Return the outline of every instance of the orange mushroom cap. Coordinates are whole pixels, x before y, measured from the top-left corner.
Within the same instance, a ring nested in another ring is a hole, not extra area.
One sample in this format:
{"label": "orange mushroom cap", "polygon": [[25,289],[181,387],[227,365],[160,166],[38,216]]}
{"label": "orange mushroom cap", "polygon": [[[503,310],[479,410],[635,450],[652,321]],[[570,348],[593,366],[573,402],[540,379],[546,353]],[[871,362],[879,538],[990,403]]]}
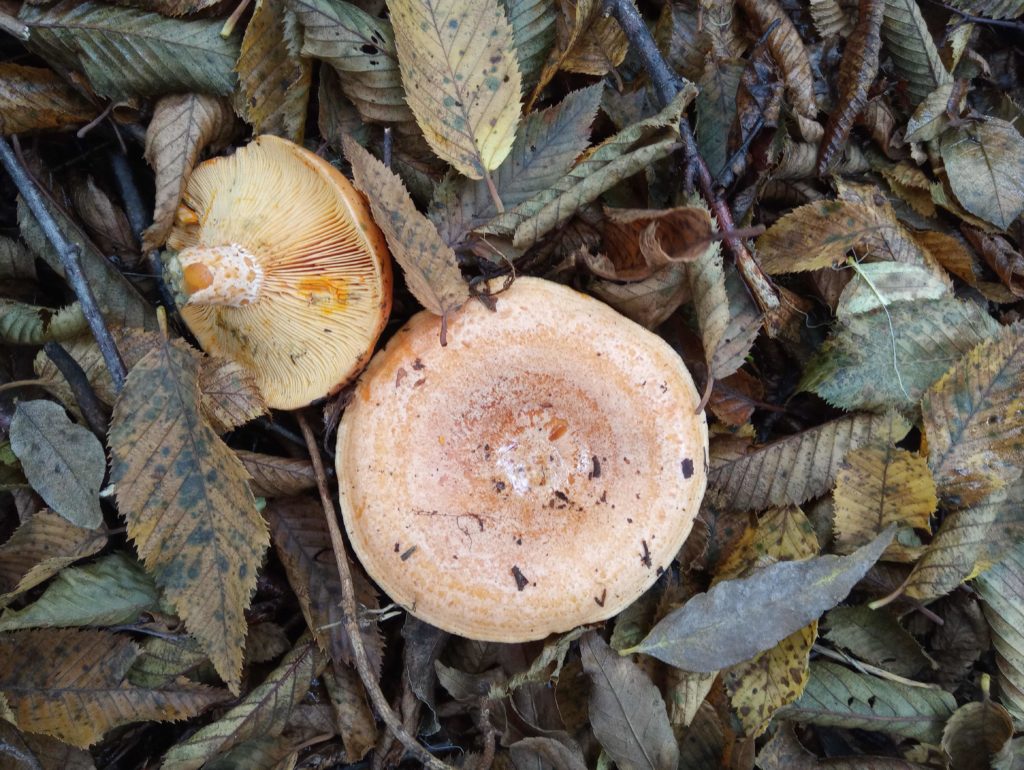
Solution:
{"label": "orange mushroom cap", "polygon": [[432,625],[470,638],[507,642],[530,640],[610,617],[638,598],[673,560],[690,530],[706,486],[707,426],[691,376],[668,343],[596,300],[549,281],[524,277],[497,298],[496,313],[472,301],[448,318],[448,347],[438,345],[440,318],[425,312],[414,316],[369,363],[339,426],[336,460],[343,517],[353,548],[370,575],[393,600]]}
{"label": "orange mushroom cap", "polygon": [[205,351],[237,361],[252,372],[269,407],[295,409],[335,392],[354,378],[367,361],[390,313],[392,274],[386,243],[360,193],[328,162],[292,142],[266,134],[229,156],[216,158],[199,165],[191,174],[168,246],[174,253],[167,262],[167,274],[176,290],[183,318]]}

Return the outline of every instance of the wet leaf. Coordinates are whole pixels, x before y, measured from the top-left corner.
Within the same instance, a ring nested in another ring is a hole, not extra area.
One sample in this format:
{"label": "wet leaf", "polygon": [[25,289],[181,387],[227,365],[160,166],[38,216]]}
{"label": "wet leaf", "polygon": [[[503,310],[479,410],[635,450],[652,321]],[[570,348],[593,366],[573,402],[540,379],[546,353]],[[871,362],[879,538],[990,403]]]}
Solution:
{"label": "wet leaf", "polygon": [[141,654],[135,659],[127,673],[127,681],[136,686],[157,689],[169,686],[207,661],[207,657],[196,640],[188,635],[169,636],[151,637],[143,641]]}
{"label": "wet leaf", "polygon": [[1024,256],[1006,239],[998,235],[990,234],[964,224],[962,228],[962,232],[1012,295],[1016,297],[1024,296]]}
{"label": "wet leaf", "polygon": [[11,598],[44,582],[68,565],[99,552],[106,544],[107,538],[105,532],[79,527],[53,512],[41,510],[20,525],[0,549],[0,604],[6,604]]}
{"label": "wet leaf", "polygon": [[77,91],[72,88],[55,72],[46,68],[30,67],[10,62],[2,62],[0,66],[0,135],[8,135],[67,129],[86,123],[96,116],[100,110]]}
{"label": "wet leaf", "polygon": [[910,677],[935,666],[912,635],[902,627],[894,615],[886,609],[873,610],[865,606],[844,606],[835,608],[826,615],[826,628],[823,635],[827,640],[845,649],[859,659],[878,666],[896,675]]}
{"label": "wet leaf", "polygon": [[238,55],[237,42],[219,36],[220,24],[215,20],[176,20],[152,13],[84,0],[64,0],[52,6],[23,5],[19,19],[31,29],[30,46],[51,64],[83,72],[96,92],[111,99],[123,100],[135,96],[155,96],[177,92],[228,94],[235,86],[233,67]]}
{"label": "wet leaf", "polygon": [[173,225],[175,213],[189,176],[204,148],[225,141],[233,128],[234,118],[226,101],[216,97],[197,94],[181,94],[164,97],[157,102],[146,135],[146,159],[156,172],[156,198],[153,224],[144,233],[143,248],[149,250],[163,244]]}
{"label": "wet leaf", "polygon": [[1024,15],[1024,4],[1019,0],[950,0],[949,4],[953,7],[966,12],[992,19],[1014,18]]}
{"label": "wet leaf", "polygon": [[749,659],[805,626],[842,600],[879,557],[892,539],[893,530],[887,530],[870,544],[845,557],[827,555],[804,560],[775,563],[745,578],[721,581],[707,593],[700,594],[665,617],[633,651],[646,653],[677,667],[691,671],[714,671]]}
{"label": "wet leaf", "polygon": [[69,744],[84,748],[96,742],[109,730],[120,725],[141,720],[172,721],[193,716],[223,698],[223,692],[199,685],[178,683],[163,689],[147,689],[132,687],[124,682],[125,673],[139,653],[138,647],[128,638],[102,631],[61,629],[24,631],[0,635],[0,690],[7,698],[22,729],[56,737]]}
{"label": "wet leaf", "polygon": [[293,708],[308,692],[311,680],[318,668],[316,644],[300,641],[260,685],[251,690],[241,702],[217,720],[206,726],[175,746],[165,754],[161,766],[167,770],[195,770],[214,757],[252,738],[277,736],[283,731]]}
{"label": "wet leaf", "polygon": [[347,758],[352,762],[358,762],[377,744],[379,737],[374,714],[370,708],[364,686],[359,676],[353,668],[336,661],[323,672],[323,679],[329,694],[336,727],[342,738]]}
{"label": "wet leaf", "polygon": [[52,402],[39,400],[19,402],[10,429],[11,446],[21,463],[27,479],[53,510],[75,525],[88,528],[97,528],[104,522],[98,494],[107,468],[103,446],[89,430],[70,421],[62,407]]}
{"label": "wet leaf", "polygon": [[557,11],[554,4],[541,0],[503,0],[502,3],[512,29],[513,43],[517,56],[524,89],[531,88],[537,81],[555,39]]}
{"label": "wet leaf", "polygon": [[302,40],[301,31],[293,11],[285,9],[285,0],[258,0],[242,41],[240,55],[235,68],[240,81],[235,103],[242,117],[251,124],[256,133],[270,133],[299,142],[303,139],[312,73],[311,61],[299,57]]}
{"label": "wet leaf", "polygon": [[699,206],[684,206],[671,209],[605,209],[604,247],[616,254],[617,263],[625,265],[646,264],[656,268],[672,262],[694,262],[714,246],[711,219],[707,209]]}
{"label": "wet leaf", "polygon": [[257,512],[242,462],[220,440],[200,412],[199,363],[190,349],[165,340],[132,369],[115,407],[108,439],[111,451],[111,481],[115,486],[118,504],[141,558],[192,634],[198,638],[221,676],[233,691],[238,692],[246,627],[244,612],[248,606],[268,540],[267,527]]}
{"label": "wet leaf", "polygon": [[960,506],[970,505],[982,499],[992,491],[1018,478],[1023,464],[1020,437],[1024,427],[1024,415],[1018,407],[1021,390],[1024,385],[1024,327],[1017,325],[1002,329],[989,340],[976,346],[928,390],[922,401],[922,412],[929,453],[929,461],[941,498]]}
{"label": "wet leaf", "polygon": [[939,86],[951,82],[951,77],[943,64],[936,46],[916,0],[885,0],[885,13],[882,28],[883,41],[892,59],[896,71],[906,82],[906,89],[912,106],[916,106]]}
{"label": "wet leaf", "polygon": [[1015,730],[1011,717],[1002,706],[987,699],[985,701],[964,704],[950,717],[943,732],[942,746],[951,761],[951,766],[961,770],[988,770],[996,757],[1013,736]]}
{"label": "wet leaf", "polygon": [[643,768],[654,770],[669,770],[677,766],[678,750],[669,724],[664,701],[657,689],[646,676],[630,659],[620,657],[595,633],[591,632],[580,641],[580,648],[584,668],[591,680],[590,717],[596,737],[618,766],[624,770]]}
{"label": "wet leaf", "polygon": [[930,518],[937,506],[935,484],[924,458],[888,444],[882,447],[865,447],[849,452],[837,476],[834,497],[834,516],[835,550],[840,553],[848,553],[869,541],[891,523],[903,528],[883,557],[889,560],[914,561],[921,550],[913,546],[914,529],[930,534]]}
{"label": "wet leaf", "polygon": [[134,559],[122,553],[112,553],[87,566],[66,568],[59,572],[40,598],[30,605],[18,611],[6,611],[0,619],[0,632],[27,628],[89,626],[104,626],[135,622],[140,613],[158,610],[159,596],[152,580]]}
{"label": "wet leaf", "polygon": [[1005,553],[1002,559],[977,577],[974,583],[982,600],[985,617],[991,630],[999,676],[999,699],[1017,721],[1024,720],[1024,592],[1021,588],[1024,583],[1024,543],[1019,543]]}
{"label": "wet leaf", "polygon": [[831,662],[813,662],[811,666],[811,676],[803,696],[795,703],[782,710],[787,719],[819,725],[838,725],[895,734],[931,742],[939,741],[944,723],[957,707],[954,698],[945,691],[923,687],[912,687],[865,674],[856,673]]}
{"label": "wet leaf", "polygon": [[355,185],[367,195],[376,220],[386,237],[393,256],[402,268],[410,290],[425,308],[438,315],[444,316],[460,307],[469,296],[468,287],[462,277],[454,252],[443,241],[431,222],[418,212],[404,185],[398,177],[368,152],[349,138],[344,143],[345,153],[352,165]]}
{"label": "wet leaf", "polygon": [[830,489],[841,466],[842,458],[851,450],[872,444],[900,441],[909,429],[910,425],[895,415],[869,415],[863,414],[839,419],[763,446],[737,457],[717,456],[714,443],[711,448],[711,466],[708,479],[708,498],[723,507],[741,510],[758,510],[770,507],[802,503]]}
{"label": "wet leaf", "polygon": [[845,409],[882,409],[887,407],[910,408],[947,369],[976,346],[995,335],[997,326],[988,314],[976,304],[945,297],[939,300],[896,303],[851,317],[837,329],[808,365],[800,387],[816,393],[830,403]]}
{"label": "wet leaf", "polygon": [[940,146],[942,157],[952,190],[961,204],[970,212],[1004,230],[1024,211],[1024,137],[1010,124],[997,117],[943,133]]}
{"label": "wet leaf", "polygon": [[439,157],[449,162],[461,173],[473,179],[480,179],[499,166],[511,149],[521,110],[521,79],[517,61],[512,54],[512,30],[497,0],[481,0],[468,4],[453,0],[392,0],[389,4],[406,98],[430,146]]}
{"label": "wet leaf", "polygon": [[712,174],[719,176],[727,165],[729,129],[735,119],[737,90],[745,66],[740,60],[720,60],[709,58],[698,84],[699,91],[695,101],[696,122],[695,129],[695,138]]}

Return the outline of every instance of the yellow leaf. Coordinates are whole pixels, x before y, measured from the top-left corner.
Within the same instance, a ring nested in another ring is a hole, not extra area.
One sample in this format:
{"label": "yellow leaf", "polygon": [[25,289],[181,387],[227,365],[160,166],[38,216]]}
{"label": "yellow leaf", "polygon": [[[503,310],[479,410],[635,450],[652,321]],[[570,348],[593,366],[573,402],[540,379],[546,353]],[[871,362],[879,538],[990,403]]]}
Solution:
{"label": "yellow leaf", "polygon": [[200,362],[188,346],[164,340],[132,369],[114,410],[110,432],[111,476],[120,510],[127,521],[128,532],[146,566],[233,692],[239,690],[246,626],[244,614],[256,585],[257,573],[270,537],[247,484],[248,475],[238,457],[220,440],[201,412],[199,384]]}
{"label": "yellow leaf", "polygon": [[406,98],[426,139],[436,154],[469,178],[480,179],[502,162],[511,149],[521,112],[521,79],[513,45],[512,30],[497,0],[392,0],[389,4]]}
{"label": "yellow leaf", "polygon": [[0,639],[0,692],[6,695],[20,728],[26,731],[54,736],[69,744],[84,748],[98,741],[110,729],[130,722],[148,720],[172,721],[190,717],[223,698],[223,692],[200,685],[180,682],[158,690],[135,688],[124,682],[125,674],[140,651],[130,639],[106,631],[70,629],[44,629],[4,634]]}
{"label": "yellow leaf", "polygon": [[[891,523],[930,533],[930,518],[937,506],[935,486],[925,458],[888,445],[883,447],[866,447],[850,452],[837,476],[835,492],[835,550],[839,553],[850,553],[871,540]],[[886,560],[915,561],[921,549],[905,545],[898,534],[883,556]]]}

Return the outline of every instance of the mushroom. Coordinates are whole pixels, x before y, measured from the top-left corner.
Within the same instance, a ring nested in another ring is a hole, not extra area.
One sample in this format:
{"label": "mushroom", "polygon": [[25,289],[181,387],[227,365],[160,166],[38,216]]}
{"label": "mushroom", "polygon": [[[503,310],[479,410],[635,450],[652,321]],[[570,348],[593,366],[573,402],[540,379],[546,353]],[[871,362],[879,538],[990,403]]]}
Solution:
{"label": "mushroom", "polygon": [[371,361],[355,388],[339,428],[336,459],[343,518],[353,549],[369,574],[392,599],[420,619],[467,638],[507,642],[531,640],[613,616],[647,590],[670,564],[690,531],[706,486],[707,427],[692,378],[669,344],[595,299],[543,279],[521,278],[498,297],[494,313],[475,301],[448,317],[448,347],[438,345],[440,318],[425,312],[414,316]]}
{"label": "mushroom", "polygon": [[199,165],[190,176],[167,246],[176,252],[167,262],[167,273],[183,317],[204,351],[234,360],[252,372],[268,406],[293,410],[333,393],[353,379],[367,362],[387,319],[391,303],[391,267],[384,237],[372,220],[367,203],[346,178],[323,159],[289,141],[265,134],[230,156],[216,158]]}

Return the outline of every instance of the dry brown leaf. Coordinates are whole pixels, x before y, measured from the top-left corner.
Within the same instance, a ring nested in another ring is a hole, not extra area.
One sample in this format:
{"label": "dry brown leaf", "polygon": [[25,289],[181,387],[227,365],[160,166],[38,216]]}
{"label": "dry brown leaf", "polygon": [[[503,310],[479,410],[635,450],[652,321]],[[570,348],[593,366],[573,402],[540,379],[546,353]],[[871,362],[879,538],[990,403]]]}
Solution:
{"label": "dry brown leaf", "polygon": [[934,217],[936,213],[936,207],[931,197],[930,186],[931,182],[921,169],[906,162],[902,162],[895,165],[883,168],[881,172],[892,190],[911,206],[916,211],[926,217]]}
{"label": "dry brown leaf", "polygon": [[357,143],[347,137],[343,141],[344,151],[352,166],[355,184],[367,196],[376,221],[384,233],[393,256],[402,268],[410,290],[426,309],[443,317],[459,308],[469,296],[468,286],[463,279],[454,252],[443,241],[432,223],[417,210],[401,179]]}
{"label": "dry brown leaf", "polygon": [[1000,283],[986,279],[986,273],[979,259],[959,235],[936,231],[916,231],[911,234],[911,238],[923,248],[946,270],[978,290],[990,301],[1000,303],[1013,302],[1016,296]]}
{"label": "dry brown leaf", "polygon": [[1013,720],[1005,708],[987,698],[983,701],[964,704],[950,717],[943,731],[942,746],[951,761],[951,767],[957,770],[988,770],[994,766],[993,761],[1015,733]]}
{"label": "dry brown leaf", "polygon": [[24,66],[10,62],[0,62],[0,135],[8,135],[68,129],[88,122],[98,114],[99,109],[50,69]]}
{"label": "dry brown leaf", "polygon": [[686,265],[680,264],[670,264],[660,269],[649,277],[639,281],[627,283],[599,280],[591,283],[590,292],[631,319],[650,329],[655,328],[667,319],[691,295],[687,279]]}
{"label": "dry brown leaf", "polygon": [[227,140],[234,126],[234,115],[225,99],[199,94],[183,94],[163,97],[157,102],[152,119],[147,129],[145,157],[156,173],[156,197],[153,223],[143,234],[143,248],[148,251],[163,244],[173,224],[178,205],[189,176],[201,152],[206,148]]}
{"label": "dry brown leaf", "polygon": [[[834,510],[835,551],[839,553],[849,553],[873,539],[891,523],[931,534],[930,519],[937,506],[935,484],[924,458],[887,444],[883,447],[865,447],[850,452],[836,478]],[[910,542],[903,542],[900,532],[882,558],[899,561],[914,561],[920,554],[921,548],[913,545],[913,533],[909,532]]]}
{"label": "dry brown leaf", "polygon": [[235,70],[239,77],[239,89],[235,92],[236,108],[241,116],[252,125],[256,133],[271,133],[300,143],[303,139],[312,73],[312,63],[298,54],[303,39],[294,12],[285,8],[285,0],[257,0],[252,17],[246,29]]}
{"label": "dry brown leaf", "polygon": [[71,186],[70,193],[74,207],[93,240],[103,253],[119,258],[124,267],[130,269],[136,266],[139,258],[139,250],[126,213],[104,190],[97,185],[92,176],[86,176]]}
{"label": "dry brown leaf", "polygon": [[242,450],[235,451],[251,478],[249,483],[254,495],[267,498],[293,496],[314,488],[316,484],[315,476],[312,465],[308,460],[288,458]]}
{"label": "dry brown leaf", "polygon": [[713,245],[711,217],[707,209],[695,206],[684,206],[671,209],[621,209],[605,208],[604,235],[605,249],[613,256],[617,280],[628,281],[649,277],[652,271],[643,267],[658,269],[671,262],[694,262]]}
{"label": "dry brown leaf", "polygon": [[824,176],[833,160],[846,143],[855,120],[867,104],[868,91],[877,76],[881,43],[881,27],[885,5],[884,0],[860,0],[858,7],[858,21],[846,43],[841,62],[837,81],[838,101],[827,121],[817,160],[817,173]]}
{"label": "dry brown leaf", "polygon": [[712,442],[707,498],[719,506],[741,510],[760,510],[774,506],[797,505],[828,490],[832,485],[844,457],[850,450],[871,444],[900,441],[911,428],[904,419],[894,414],[880,415],[858,414],[832,421],[752,450],[743,456],[722,458],[716,451],[716,442]]}
{"label": "dry brown leaf", "polygon": [[166,16],[183,16],[195,13],[217,5],[222,0],[114,0],[118,3],[156,12]]}
{"label": "dry brown leaf", "polygon": [[267,413],[268,409],[257,385],[255,377],[250,370],[233,361],[217,358],[203,359],[200,370],[199,385],[202,396],[201,406],[204,414],[218,433],[225,433]]}
{"label": "dry brown leaf", "polygon": [[744,370],[740,369],[727,377],[716,382],[708,403],[708,408],[719,420],[728,425],[739,427],[749,422],[754,410],[764,398],[763,384],[759,379]]}
{"label": "dry brown leaf", "polygon": [[0,636],[0,692],[7,696],[21,729],[53,736],[72,745],[84,748],[98,741],[109,730],[119,725],[142,720],[173,721],[193,716],[224,697],[225,693],[200,685],[181,682],[160,690],[136,688],[124,683],[125,674],[139,653],[138,647],[128,638],[107,632],[70,629],[18,631]]}
{"label": "dry brown leaf", "polygon": [[990,234],[964,223],[961,227],[962,232],[1007,289],[1016,297],[1024,297],[1024,256],[1004,237],[994,234]]}
{"label": "dry brown leaf", "polygon": [[359,762],[378,742],[378,731],[374,715],[368,704],[364,686],[355,670],[348,666],[335,662],[323,674],[324,680],[335,716],[335,720],[345,748],[346,759],[353,763]]}

